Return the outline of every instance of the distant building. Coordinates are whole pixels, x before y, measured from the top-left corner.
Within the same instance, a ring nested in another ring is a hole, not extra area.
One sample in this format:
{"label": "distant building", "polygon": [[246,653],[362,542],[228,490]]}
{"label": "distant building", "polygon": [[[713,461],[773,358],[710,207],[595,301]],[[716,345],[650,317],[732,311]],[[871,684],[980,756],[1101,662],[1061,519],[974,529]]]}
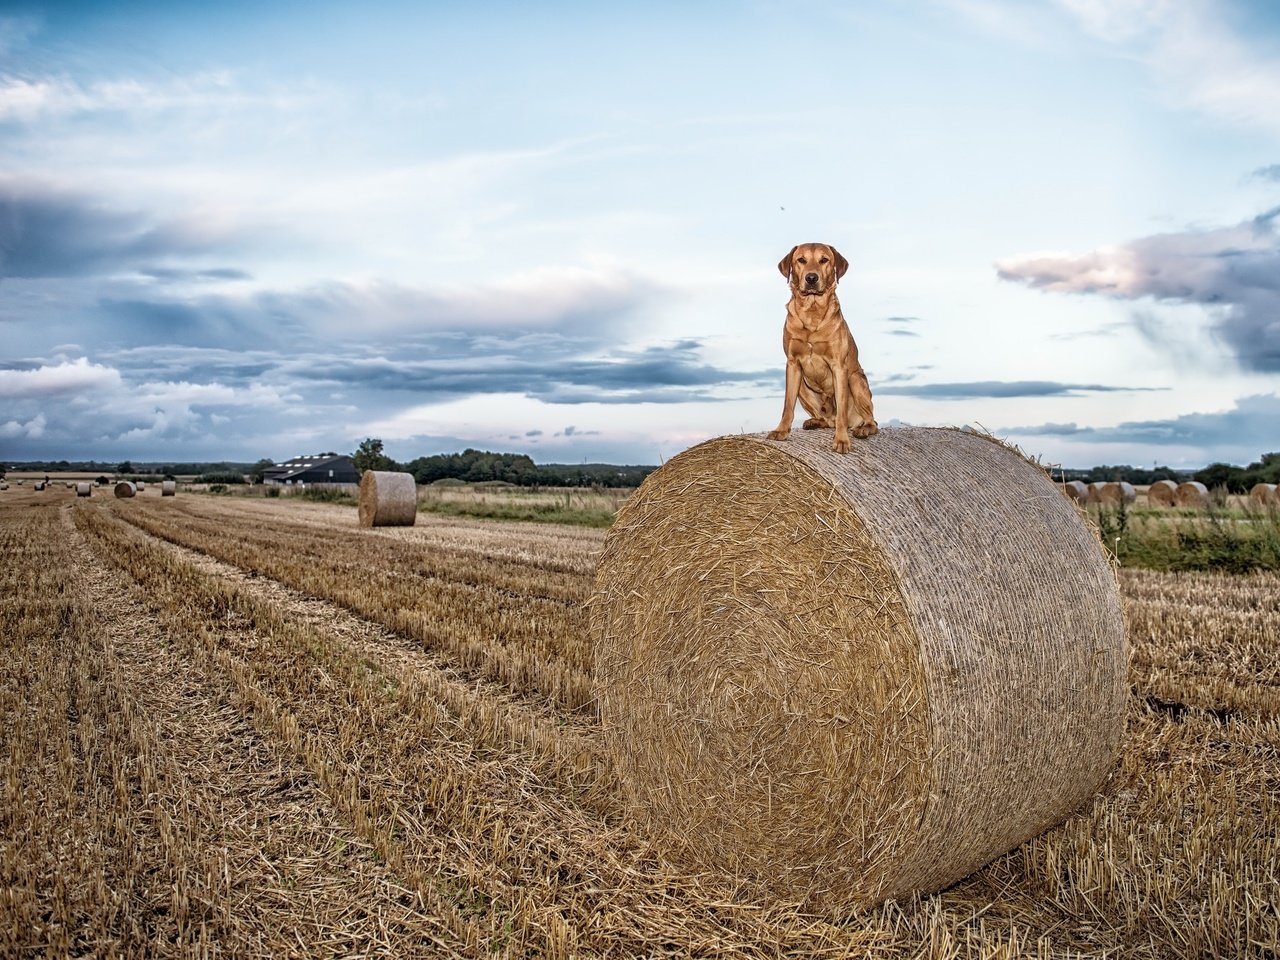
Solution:
{"label": "distant building", "polygon": [[344,455],[298,456],[284,463],[278,464],[263,471],[263,484],[272,485],[347,484],[359,483],[359,475],[351,457]]}

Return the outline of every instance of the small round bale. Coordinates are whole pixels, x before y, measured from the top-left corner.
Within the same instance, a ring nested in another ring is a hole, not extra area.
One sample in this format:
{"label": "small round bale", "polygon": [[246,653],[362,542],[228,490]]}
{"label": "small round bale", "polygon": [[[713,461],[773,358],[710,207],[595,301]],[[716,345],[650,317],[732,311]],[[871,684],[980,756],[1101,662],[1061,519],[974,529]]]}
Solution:
{"label": "small round bale", "polygon": [[92,493],[92,484],[88,482],[78,482],[75,488],[77,497],[90,497]]}
{"label": "small round bale", "polygon": [[34,483],[33,488],[35,491],[40,492],[44,491],[46,487],[46,483],[42,481],[38,481]]}
{"label": "small round bale", "polygon": [[163,480],[161,488],[161,493],[162,497],[176,496],[176,481],[172,480]]}
{"label": "small round bale", "polygon": [[949,429],[896,428],[856,442],[847,456],[831,452],[831,431],[796,432],[784,443],[749,434],[711,440],[674,457],[625,502],[604,544],[591,605],[598,696],[605,740],[634,815],[670,860],[730,877],[752,890],[836,912],[946,887],[1068,816],[1095,792],[1114,764],[1123,727],[1127,653],[1118,584],[1095,531],[1039,467],[993,439]]}
{"label": "small round bale", "polygon": [[1082,505],[1089,503],[1089,491],[1088,487],[1084,482],[1076,480],[1064,483],[1062,489],[1066,496],[1073,501]]}
{"label": "small round bale", "polygon": [[359,486],[358,515],[360,527],[393,526],[413,526],[416,520],[417,506],[416,482],[412,474],[403,472],[365,470],[362,475]]}
{"label": "small round bale", "polygon": [[1250,489],[1250,502],[1256,506],[1267,506],[1280,504],[1277,484],[1265,483],[1257,483]]}
{"label": "small round bale", "polygon": [[1176,505],[1176,492],[1178,484],[1174,481],[1166,479],[1151,484],[1147,492],[1148,503],[1153,506],[1171,507]]}
{"label": "small round bale", "polygon": [[1187,481],[1178,485],[1175,495],[1177,506],[1192,508],[1205,508],[1209,506],[1209,496],[1207,487],[1203,483],[1196,481]]}
{"label": "small round bale", "polygon": [[123,480],[116,483],[114,487],[114,494],[116,498],[132,498],[136,496],[136,485],[132,482]]}
{"label": "small round bale", "polygon": [[1134,502],[1136,498],[1136,491],[1132,484],[1125,481],[1111,481],[1103,484],[1099,491],[1097,502],[1110,505],[1126,504]]}
{"label": "small round bale", "polygon": [[142,492],[146,489],[146,485],[145,481],[136,481],[135,486],[138,493]]}

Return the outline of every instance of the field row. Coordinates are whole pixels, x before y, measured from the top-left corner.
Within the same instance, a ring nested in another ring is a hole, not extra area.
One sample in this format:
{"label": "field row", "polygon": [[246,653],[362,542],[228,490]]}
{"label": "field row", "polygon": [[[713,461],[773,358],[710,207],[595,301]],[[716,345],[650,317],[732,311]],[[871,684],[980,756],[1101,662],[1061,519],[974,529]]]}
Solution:
{"label": "field row", "polygon": [[717,880],[673,871],[631,828],[599,736],[591,694],[592,653],[584,609],[600,533],[440,519],[399,531],[358,530],[352,509],[318,504],[182,499],[41,504],[0,512],[0,547],[5,553],[0,702],[6,775],[1,802],[1,954],[39,951],[195,955],[213,948],[232,955],[697,956],[1261,956],[1280,933],[1273,900],[1280,828],[1280,724],[1275,652],[1280,643],[1277,579],[1125,574],[1124,587],[1133,645],[1134,696],[1120,768],[1092,806],[942,894],[836,921],[742,898]]}

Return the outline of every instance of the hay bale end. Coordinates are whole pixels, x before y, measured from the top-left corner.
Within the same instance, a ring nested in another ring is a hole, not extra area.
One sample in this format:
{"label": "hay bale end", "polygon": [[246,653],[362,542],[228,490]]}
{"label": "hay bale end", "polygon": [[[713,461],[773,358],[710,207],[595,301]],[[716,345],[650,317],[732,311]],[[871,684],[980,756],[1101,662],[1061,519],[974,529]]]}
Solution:
{"label": "hay bale end", "polygon": [[134,483],[129,481],[118,481],[114,487],[114,494],[116,498],[132,498],[136,496],[136,487]]}
{"label": "hay bale end", "polygon": [[176,481],[172,480],[163,480],[161,488],[161,493],[162,497],[176,496]]}
{"label": "hay bale end", "polygon": [[1175,496],[1177,506],[1189,508],[1207,508],[1210,502],[1208,489],[1205,484],[1197,481],[1188,481],[1178,485]]}
{"label": "hay bale end", "polygon": [[1252,487],[1249,494],[1251,503],[1256,506],[1267,506],[1280,504],[1277,484],[1267,483],[1258,483]]}
{"label": "hay bale end", "polygon": [[683,452],[649,477],[620,510],[599,560],[591,617],[596,646],[596,683],[605,738],[633,814],[671,860],[726,875],[754,890],[836,912],[946,887],[1063,819],[1096,792],[1115,761],[1123,725],[1127,653],[1117,580],[1094,531],[1041,468],[996,441],[955,430],[897,427],[855,443],[848,456],[831,453],[829,431],[797,432],[785,443],[750,434],[717,439]]}
{"label": "hay bale end", "polygon": [[76,495],[79,497],[90,497],[92,493],[92,484],[88,482],[78,482],[75,487]]}
{"label": "hay bale end", "polygon": [[416,520],[417,508],[417,495],[416,482],[412,474],[403,472],[366,470],[362,475],[359,486],[358,515],[360,527],[394,526],[413,526]]}
{"label": "hay bale end", "polygon": [[1076,480],[1064,483],[1062,487],[1064,494],[1071,500],[1082,505],[1089,503],[1089,488],[1084,482]]}
{"label": "hay bale end", "polygon": [[1166,479],[1151,484],[1147,492],[1147,499],[1149,504],[1154,506],[1171,507],[1176,505],[1176,493],[1178,484],[1174,481]]}

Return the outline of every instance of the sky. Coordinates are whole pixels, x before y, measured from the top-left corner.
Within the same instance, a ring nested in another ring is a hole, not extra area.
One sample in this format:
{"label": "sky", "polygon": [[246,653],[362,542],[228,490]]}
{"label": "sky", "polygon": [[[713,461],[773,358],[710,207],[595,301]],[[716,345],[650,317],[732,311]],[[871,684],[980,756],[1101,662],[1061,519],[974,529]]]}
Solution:
{"label": "sky", "polygon": [[870,0],[809,6],[768,2],[641,3],[221,2],[0,3],[0,459],[248,460],[352,449],[372,435],[398,460],[471,447],[529,454],[539,462],[657,463],[710,436],[772,429],[781,414],[786,283],[776,265],[795,243],[828,242],[851,262],[838,293],[868,373],[880,424],[976,425],[1060,466],[1247,463],[1280,446],[1280,3],[1238,0]]}

